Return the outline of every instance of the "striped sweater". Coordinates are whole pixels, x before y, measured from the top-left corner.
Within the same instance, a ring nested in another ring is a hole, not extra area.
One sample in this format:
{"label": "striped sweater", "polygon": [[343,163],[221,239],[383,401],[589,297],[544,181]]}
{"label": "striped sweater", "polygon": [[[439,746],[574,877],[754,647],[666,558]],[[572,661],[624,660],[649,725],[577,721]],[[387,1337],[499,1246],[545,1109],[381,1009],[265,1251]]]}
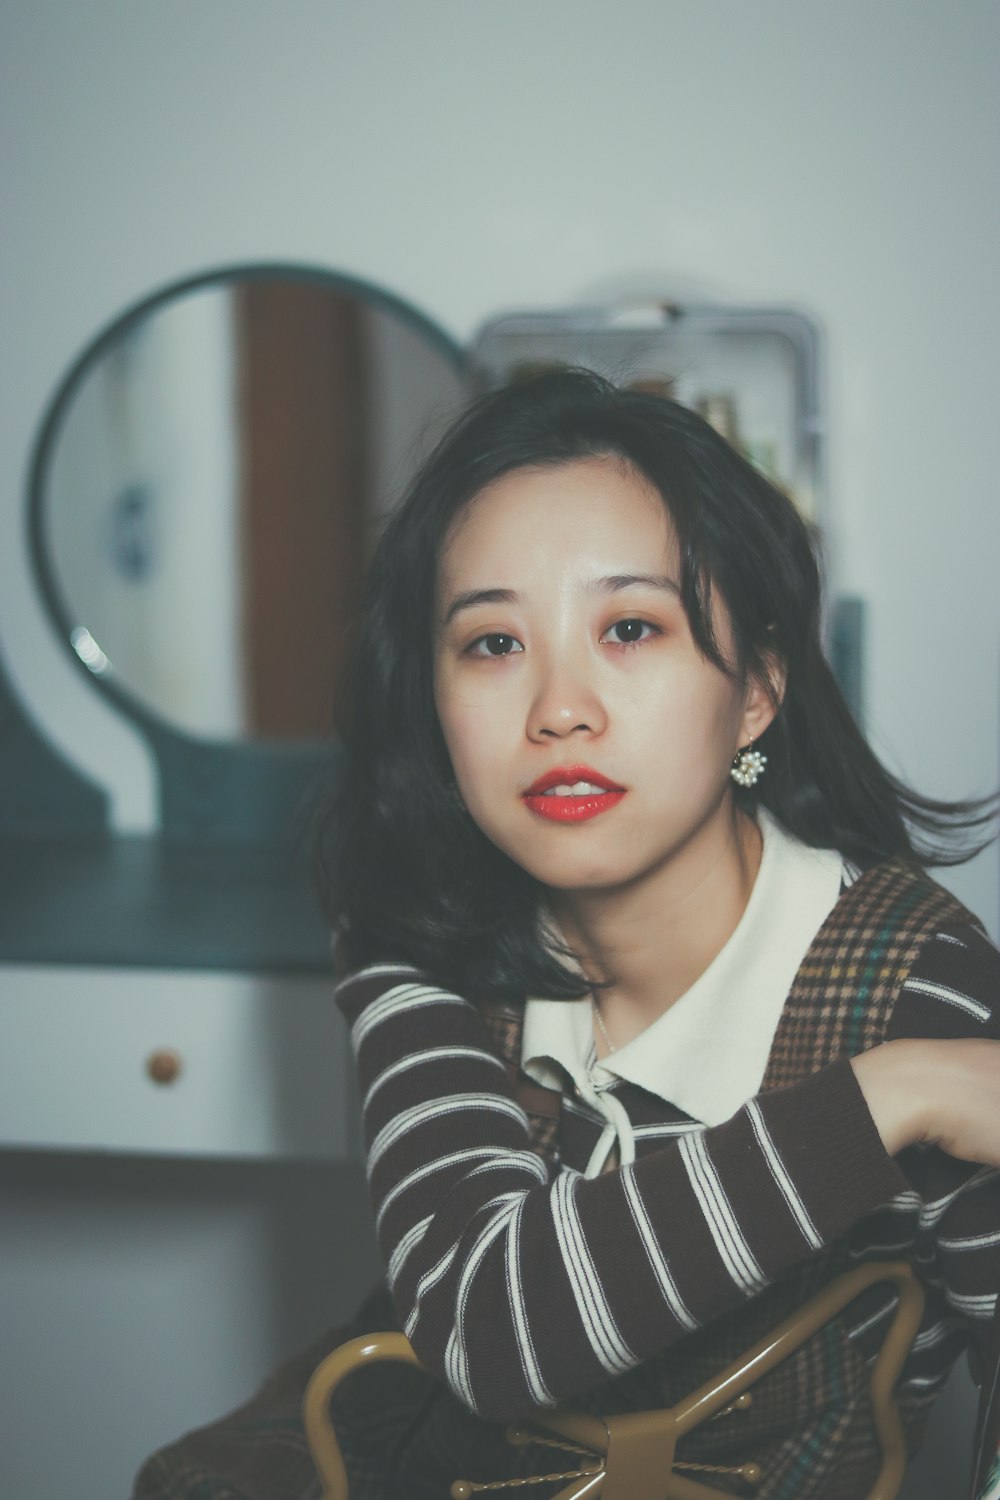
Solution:
{"label": "striped sweater", "polygon": [[[469,999],[442,989],[408,966],[378,963],[346,978],[337,999],[349,1022],[362,1086],[369,1175],[380,1242],[399,1319],[423,1362],[442,1377],[467,1408],[494,1421],[569,1398],[639,1405],[677,1397],[848,1262],[910,1256],[928,1291],[926,1315],[902,1382],[910,1396],[936,1392],[955,1357],[989,1323],[1000,1282],[1000,1173],[951,1159],[936,1149],[913,1148],[894,1161],[886,1155],[847,1058],[893,1037],[1000,1036],[1000,956],[962,907],[927,878],[892,863],[863,876],[841,898],[806,955],[782,1015],[761,1093],[722,1124],[706,1128],[631,1083],[614,1085],[638,1142],[635,1162],[587,1181],[582,1174],[606,1121],[568,1096],[546,1149],[517,1099],[491,1017]],[[840,1384],[846,1359],[861,1371],[879,1341],[891,1306],[877,1292],[851,1310],[835,1360]],[[797,1423],[829,1424],[830,1374],[811,1377],[804,1365],[798,1374]],[[741,1431],[764,1443],[781,1428],[780,1400]]]}

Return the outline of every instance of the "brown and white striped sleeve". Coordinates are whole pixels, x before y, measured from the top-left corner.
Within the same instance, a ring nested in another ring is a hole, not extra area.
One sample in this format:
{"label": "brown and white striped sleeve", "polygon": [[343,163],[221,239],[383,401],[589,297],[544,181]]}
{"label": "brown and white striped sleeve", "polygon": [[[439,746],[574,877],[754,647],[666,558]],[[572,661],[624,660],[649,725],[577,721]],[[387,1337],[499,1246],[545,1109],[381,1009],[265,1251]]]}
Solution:
{"label": "brown and white striped sleeve", "polygon": [[530,1147],[526,1122],[476,1007],[403,966],[383,964],[364,969],[339,985],[338,1000],[351,1025],[363,1095],[369,1174],[379,1237],[397,1310],[422,1361],[441,1374],[469,1408],[492,1420],[508,1420],[532,1406],[561,1401],[626,1370],[735,1306],[909,1185],[885,1152],[848,1062],[837,1063],[797,1085],[760,1096],[722,1125],[676,1136],[632,1164],[590,1180],[565,1166],[552,1177]]}
{"label": "brown and white striped sleeve", "polygon": [[[941,1325],[949,1318],[964,1323],[974,1345],[983,1345],[996,1308],[1000,1286],[1000,1171],[957,1160],[934,1148],[916,1148],[903,1153],[899,1160],[920,1200],[919,1227],[915,1252],[931,1281],[943,1284],[946,1313]],[[926,943],[902,988],[893,1011],[887,1038],[916,1037],[942,1039],[978,1037],[1000,1040],[1000,953],[976,926],[963,924],[942,929]]]}

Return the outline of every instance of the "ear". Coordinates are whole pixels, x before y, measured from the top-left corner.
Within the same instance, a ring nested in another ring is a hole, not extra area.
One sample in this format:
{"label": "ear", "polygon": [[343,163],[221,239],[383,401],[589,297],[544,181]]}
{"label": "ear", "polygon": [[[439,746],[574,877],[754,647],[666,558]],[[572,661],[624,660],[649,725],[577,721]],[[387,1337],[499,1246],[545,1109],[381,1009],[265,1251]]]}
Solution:
{"label": "ear", "polygon": [[785,663],[776,652],[767,652],[764,656],[762,672],[751,677],[747,685],[744,712],[741,724],[741,747],[760,738],[772,722],[780,707],[784,695],[787,673]]}

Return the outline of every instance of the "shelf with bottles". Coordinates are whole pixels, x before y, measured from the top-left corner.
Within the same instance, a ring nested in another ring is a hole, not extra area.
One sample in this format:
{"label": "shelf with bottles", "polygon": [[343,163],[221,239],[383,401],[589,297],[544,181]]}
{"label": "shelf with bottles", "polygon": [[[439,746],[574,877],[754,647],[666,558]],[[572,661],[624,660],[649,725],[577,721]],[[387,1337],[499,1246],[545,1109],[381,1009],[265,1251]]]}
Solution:
{"label": "shelf with bottles", "polygon": [[621,384],[676,399],[698,411],[773,482],[791,495],[808,521],[822,526],[824,511],[821,466],[821,427],[818,390],[819,337],[816,325],[801,311],[778,307],[727,307],[657,303],[619,308],[578,308],[555,312],[509,314],[493,319],[479,331],[471,350],[474,371],[483,388],[495,388],[553,366],[576,365],[589,368]]}

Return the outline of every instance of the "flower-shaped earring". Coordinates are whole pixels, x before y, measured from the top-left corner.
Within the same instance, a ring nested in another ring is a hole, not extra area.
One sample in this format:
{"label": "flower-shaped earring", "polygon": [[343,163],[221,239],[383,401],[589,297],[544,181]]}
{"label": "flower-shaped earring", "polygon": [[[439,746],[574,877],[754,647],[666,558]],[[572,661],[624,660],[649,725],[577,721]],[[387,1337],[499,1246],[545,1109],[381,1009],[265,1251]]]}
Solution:
{"label": "flower-shaped earring", "polygon": [[742,788],[753,787],[759,780],[767,763],[767,756],[755,749],[751,740],[747,746],[736,753],[730,771],[731,778]]}

